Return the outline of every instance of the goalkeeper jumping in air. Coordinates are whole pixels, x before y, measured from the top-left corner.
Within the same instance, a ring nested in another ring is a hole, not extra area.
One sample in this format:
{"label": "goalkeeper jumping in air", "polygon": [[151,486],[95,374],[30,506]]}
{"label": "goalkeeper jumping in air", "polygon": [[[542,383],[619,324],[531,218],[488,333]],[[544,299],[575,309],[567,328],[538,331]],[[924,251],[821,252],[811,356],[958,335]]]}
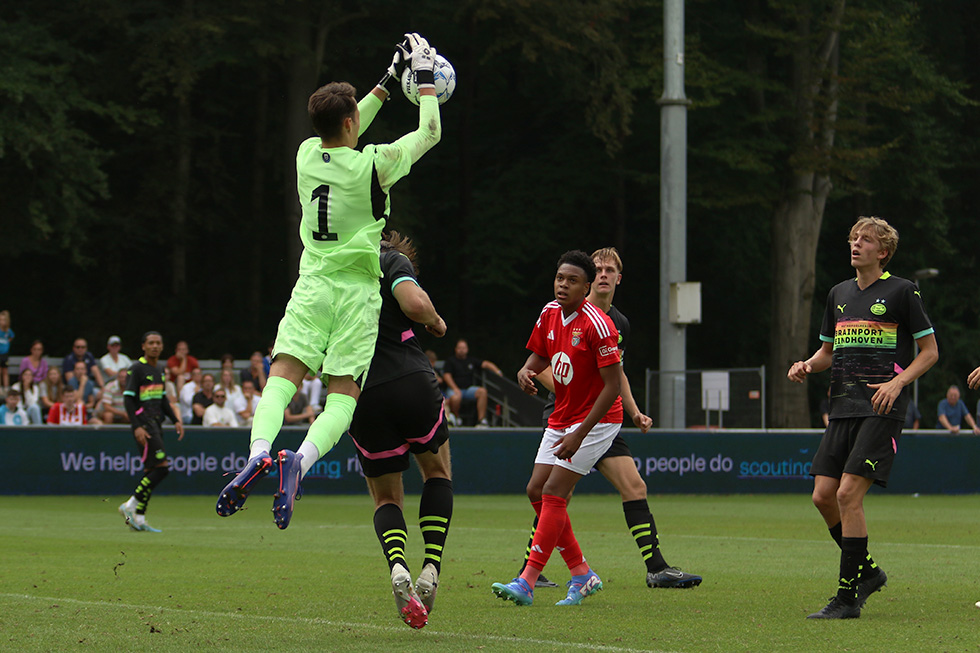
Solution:
{"label": "goalkeeper jumping in air", "polygon": [[[333,82],[314,91],[307,105],[316,136],[301,143],[297,153],[297,188],[302,210],[300,236],[304,247],[299,266],[299,276],[278,328],[269,379],[253,417],[249,458],[243,470],[222,490],[215,507],[219,515],[228,516],[240,509],[255,483],[277,464],[279,486],[273,501],[274,521],[280,529],[288,528],[302,479],[319,458],[331,450],[347,430],[374,353],[381,304],[379,250],[381,238],[390,210],[389,190],[441,138],[441,124],[433,71],[436,52],[423,37],[411,32],[397,49],[384,78],[358,104],[354,87],[344,82]],[[399,72],[395,68],[403,62],[410,67],[420,91],[418,128],[390,144],[357,146],[358,137],[367,129],[388,95],[385,84]],[[319,370],[327,380],[327,402],[296,452],[281,449],[273,459],[272,446],[282,426],[284,411],[308,371]]]}

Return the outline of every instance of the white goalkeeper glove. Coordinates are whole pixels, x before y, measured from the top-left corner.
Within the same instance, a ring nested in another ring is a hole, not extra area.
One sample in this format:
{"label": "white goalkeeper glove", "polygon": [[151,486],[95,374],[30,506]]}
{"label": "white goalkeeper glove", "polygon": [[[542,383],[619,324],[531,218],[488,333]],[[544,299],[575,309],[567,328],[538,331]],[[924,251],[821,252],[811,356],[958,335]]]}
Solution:
{"label": "white goalkeeper glove", "polygon": [[428,44],[426,39],[422,37],[417,33],[406,33],[407,48],[411,51],[410,58],[411,69],[415,71],[423,70],[434,71],[436,49]]}
{"label": "white goalkeeper glove", "polygon": [[434,88],[434,73],[436,49],[428,44],[426,39],[422,37],[417,33],[405,33],[407,48],[411,50],[408,60],[417,85],[418,89]]}

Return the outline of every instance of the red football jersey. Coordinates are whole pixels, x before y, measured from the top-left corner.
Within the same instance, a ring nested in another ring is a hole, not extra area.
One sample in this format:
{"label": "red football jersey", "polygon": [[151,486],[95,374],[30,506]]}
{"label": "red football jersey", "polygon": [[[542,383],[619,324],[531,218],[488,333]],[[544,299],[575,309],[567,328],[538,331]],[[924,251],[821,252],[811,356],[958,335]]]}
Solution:
{"label": "red football jersey", "polygon": [[[549,428],[562,429],[584,421],[605,385],[598,369],[620,363],[618,344],[618,333],[612,321],[605,312],[586,301],[566,320],[558,302],[554,301],[544,306],[527,344],[526,348],[550,361],[555,383],[555,408],[548,420]],[[623,421],[622,399],[618,396],[612,406],[600,422],[619,423]]]}

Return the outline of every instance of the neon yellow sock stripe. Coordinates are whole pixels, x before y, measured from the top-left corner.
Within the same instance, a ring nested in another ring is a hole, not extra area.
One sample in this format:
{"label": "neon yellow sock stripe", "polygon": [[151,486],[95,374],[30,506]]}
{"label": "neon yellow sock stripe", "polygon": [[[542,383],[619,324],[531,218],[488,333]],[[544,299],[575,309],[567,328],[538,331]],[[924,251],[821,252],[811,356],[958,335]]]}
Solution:
{"label": "neon yellow sock stripe", "polygon": [[647,545],[639,548],[641,554],[650,554],[650,551],[651,553],[653,547],[651,545]]}
{"label": "neon yellow sock stripe", "polygon": [[441,557],[437,555],[426,553],[425,558],[425,560],[433,560],[437,562],[441,562]]}
{"label": "neon yellow sock stripe", "polygon": [[407,532],[402,529],[392,529],[382,533],[382,537],[386,538],[392,535],[401,535],[403,539],[407,537]]}
{"label": "neon yellow sock stripe", "polygon": [[644,529],[652,530],[650,523],[641,523],[643,524],[638,524],[630,528],[630,532],[636,537],[635,531],[639,529]]}
{"label": "neon yellow sock stripe", "polygon": [[444,523],[448,523],[449,519],[444,517],[438,516],[425,516],[420,518],[420,522],[431,521],[438,521]]}
{"label": "neon yellow sock stripe", "polygon": [[650,536],[652,535],[652,531],[648,530],[646,531],[642,531],[634,534],[634,539],[638,540],[643,537]]}
{"label": "neon yellow sock stripe", "polygon": [[425,547],[426,551],[432,550],[441,552],[443,550],[443,546],[442,546],[435,544],[426,544]]}
{"label": "neon yellow sock stripe", "polygon": [[422,533],[429,532],[435,532],[446,533],[448,528],[440,526],[422,526],[420,530]]}

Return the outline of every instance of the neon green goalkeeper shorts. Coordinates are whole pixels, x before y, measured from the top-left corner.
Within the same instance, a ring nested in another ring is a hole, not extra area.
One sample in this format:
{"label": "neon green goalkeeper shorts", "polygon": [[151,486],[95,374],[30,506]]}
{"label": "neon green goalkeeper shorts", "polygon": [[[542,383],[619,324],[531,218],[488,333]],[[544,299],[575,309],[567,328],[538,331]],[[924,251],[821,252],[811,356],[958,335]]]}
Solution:
{"label": "neon green goalkeeper shorts", "polygon": [[362,274],[339,271],[329,275],[301,275],[295,285],[279,326],[273,352],[273,357],[281,353],[295,357],[302,362],[313,372],[322,370],[325,375],[340,376],[349,375],[362,382],[366,376],[375,350],[381,301],[379,280]]}

